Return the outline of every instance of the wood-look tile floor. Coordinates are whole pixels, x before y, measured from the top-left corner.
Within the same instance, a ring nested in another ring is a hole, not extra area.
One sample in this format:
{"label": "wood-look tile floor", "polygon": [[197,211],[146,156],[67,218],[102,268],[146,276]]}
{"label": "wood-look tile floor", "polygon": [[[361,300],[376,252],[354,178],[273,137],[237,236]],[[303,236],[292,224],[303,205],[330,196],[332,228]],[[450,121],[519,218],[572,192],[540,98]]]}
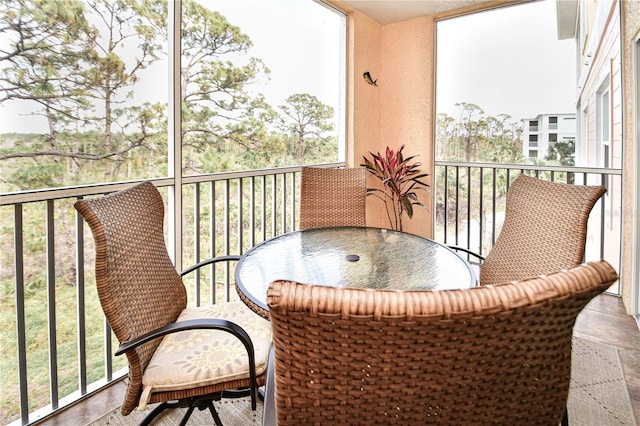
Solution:
{"label": "wood-look tile floor", "polygon": [[574,335],[581,338],[617,348],[619,352],[630,397],[636,420],[640,425],[640,330],[637,323],[632,317],[627,315],[623,304],[620,298],[612,295],[604,294],[594,299],[583,311],[579,316],[574,327]]}
{"label": "wood-look tile floor", "polygon": [[[574,329],[574,334],[578,337],[617,348],[620,353],[627,384],[636,419],[640,422],[640,331],[634,319],[626,314],[624,307],[620,298],[606,294],[598,297],[591,302],[579,316]],[[96,420],[112,410],[120,406],[125,392],[125,385],[120,381],[106,389],[48,419],[39,424],[55,426],[62,425],[86,425]]]}

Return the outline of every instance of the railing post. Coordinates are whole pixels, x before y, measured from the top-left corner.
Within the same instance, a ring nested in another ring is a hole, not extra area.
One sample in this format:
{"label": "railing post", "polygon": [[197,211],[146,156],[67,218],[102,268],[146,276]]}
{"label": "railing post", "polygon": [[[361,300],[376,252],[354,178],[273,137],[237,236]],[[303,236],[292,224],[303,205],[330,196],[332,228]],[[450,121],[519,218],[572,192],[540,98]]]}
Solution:
{"label": "railing post", "polygon": [[454,225],[455,231],[455,245],[459,245],[459,237],[458,239],[459,233],[459,167],[456,166],[455,173],[456,171],[455,184],[455,215],[454,219],[455,219]]}
{"label": "railing post", "polygon": [[[443,213],[444,219],[444,243],[447,244],[448,230],[448,226],[447,228],[448,222],[448,166],[444,166],[444,182],[443,195],[444,215]],[[437,198],[436,191],[434,191],[434,197],[436,201],[435,206],[437,203]],[[434,228],[435,230],[435,225]]]}
{"label": "railing post", "polygon": [[[600,244],[600,258],[604,259],[605,247],[605,243],[604,245],[605,237],[605,217],[606,211],[605,200],[607,197],[606,193],[600,198],[601,210],[601,221]],[[601,176],[601,185],[606,187],[604,182],[607,182],[607,176],[603,173]]]}
{"label": "railing post", "polygon": [[16,321],[17,349],[20,402],[20,416],[23,424],[29,423],[29,407],[28,388],[27,365],[26,327],[25,314],[24,279],[24,267],[23,216],[22,204],[17,203],[14,207],[14,251],[15,273],[16,303]]}
{"label": "railing post", "polygon": [[[79,390],[81,395],[87,394],[87,374],[86,351],[86,326],[85,315],[86,311],[85,302],[85,286],[84,263],[84,244],[80,243],[76,245],[76,258],[77,264],[76,271],[77,318],[78,336],[77,334],[78,348],[78,370]],[[80,213],[76,212],[76,241],[84,242],[84,221]]]}
{"label": "railing post", "polygon": [[54,200],[47,200],[47,216],[46,220],[47,238],[47,297],[49,353],[50,398],[52,409],[57,409],[59,397],[58,392],[57,350],[56,313],[56,294],[55,287],[56,281],[55,258],[55,231],[54,204]]}
{"label": "railing post", "polygon": [[267,227],[266,223],[267,217],[267,210],[266,206],[267,198],[266,182],[267,182],[266,176],[262,176],[261,181],[261,204],[262,208],[261,215],[261,220],[262,240],[264,241],[266,238],[266,231]]}
{"label": "railing post", "polygon": [[484,168],[480,166],[479,171],[479,231],[479,238],[478,245],[479,243],[478,253],[482,255],[483,253],[483,242],[484,228],[483,224],[485,220],[485,217],[483,209],[484,205],[483,206],[484,187],[483,176]]}
{"label": "railing post", "polygon": [[471,202],[472,194],[471,169],[470,166],[467,170],[467,213],[466,218],[467,228],[466,226],[467,232],[467,247],[470,247],[471,237],[471,206],[472,208]]}
{"label": "railing post", "polygon": [[243,182],[243,178],[238,178],[237,189],[237,201],[238,205],[237,212],[237,227],[238,249],[237,253],[241,255],[244,251],[244,245],[243,226],[244,220],[243,197],[244,188]]}
{"label": "railing post", "polygon": [[[193,264],[198,264],[201,260],[201,255],[200,242],[201,238],[200,225],[200,183],[195,183],[193,191],[193,217],[194,223],[193,227],[194,239],[193,243],[194,257]],[[200,290],[200,277],[201,279],[200,269],[196,269],[194,272],[194,290],[195,306],[198,307],[201,305]]]}
{"label": "railing post", "polygon": [[492,173],[493,184],[492,187],[492,223],[491,244],[494,245],[496,238],[496,209],[497,187],[497,169],[493,166]]}
{"label": "railing post", "polygon": [[[217,257],[216,248],[217,235],[216,230],[216,198],[215,181],[210,183],[210,219],[209,223],[210,235],[210,257]],[[215,263],[210,264],[210,303],[215,304],[217,300],[216,275],[216,270]]]}
{"label": "railing post", "polygon": [[[255,234],[256,230],[255,211],[256,207],[255,194],[255,181],[256,179],[254,175],[250,179],[250,219],[249,217],[251,233],[250,236],[249,243],[251,247],[255,246],[256,242]],[[242,252],[238,253],[242,255]]]}

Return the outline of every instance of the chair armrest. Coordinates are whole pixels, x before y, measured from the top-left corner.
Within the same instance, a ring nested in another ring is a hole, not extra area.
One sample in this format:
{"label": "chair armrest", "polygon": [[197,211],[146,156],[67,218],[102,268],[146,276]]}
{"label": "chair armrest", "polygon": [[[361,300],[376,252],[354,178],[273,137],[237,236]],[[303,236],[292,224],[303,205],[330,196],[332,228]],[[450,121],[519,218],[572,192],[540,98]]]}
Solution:
{"label": "chair armrest", "polygon": [[195,270],[207,265],[219,262],[228,261],[239,261],[242,256],[236,255],[228,255],[226,256],[220,256],[207,259],[196,264],[184,270],[180,274],[181,277]]}
{"label": "chair armrest", "polygon": [[203,318],[176,322],[165,326],[147,333],[134,339],[121,344],[115,354],[117,356],[121,355],[130,350],[157,338],[177,332],[198,329],[205,329],[220,330],[228,332],[237,337],[243,344],[249,353],[252,359],[254,352],[252,342],[247,332],[240,326],[230,321],[219,319]]}
{"label": "chair armrest", "polygon": [[250,380],[251,384],[250,389],[252,405],[252,409],[255,410],[256,406],[257,383],[255,363],[255,353],[252,341],[247,332],[240,326],[230,321],[220,319],[205,318],[201,319],[187,320],[174,323],[168,325],[152,331],[127,342],[122,343],[115,353],[116,356],[126,353],[126,352],[152,340],[165,335],[186,330],[201,329],[221,330],[233,334],[245,347],[248,356]]}
{"label": "chair armrest", "polygon": [[481,255],[475,252],[463,247],[455,246],[448,245],[447,247],[452,250],[455,251],[461,251],[466,253],[480,260],[479,261],[478,263],[482,263],[483,262],[485,258]]}

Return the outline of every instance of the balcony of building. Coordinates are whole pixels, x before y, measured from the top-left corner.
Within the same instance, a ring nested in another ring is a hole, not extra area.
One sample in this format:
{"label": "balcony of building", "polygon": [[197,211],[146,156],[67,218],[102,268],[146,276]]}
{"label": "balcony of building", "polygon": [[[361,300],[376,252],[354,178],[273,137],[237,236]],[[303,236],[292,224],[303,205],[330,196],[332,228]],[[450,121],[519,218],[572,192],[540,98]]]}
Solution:
{"label": "balcony of building", "polygon": [[[5,326],[15,328],[15,346],[3,350],[16,352],[16,399],[4,407],[7,416],[4,421],[26,424],[42,421],[53,424],[79,414],[87,423],[105,412],[93,408],[98,400],[109,411],[116,402],[123,386],[115,386],[126,374],[125,360],[112,356],[117,344],[99,306],[93,278],[93,245],[88,228],[72,205],[78,199],[99,196],[130,186],[133,181],[107,185],[96,185],[5,194],[1,201],[4,224],[13,230],[15,297],[4,320]],[[284,168],[193,176],[183,179],[183,203],[179,215],[170,220],[174,210],[167,195],[172,183],[169,178],[152,181],[161,189],[167,204],[167,231],[181,223],[178,248],[185,267],[213,255],[240,254],[264,240],[298,228],[299,167]],[[435,209],[430,219],[435,241],[461,246],[486,254],[499,234],[504,212],[504,185],[522,173],[548,180],[580,184],[610,182],[610,188],[620,188],[620,171],[612,169],[589,169],[497,164],[471,164],[437,161],[435,183],[432,192]],[[637,356],[638,333],[632,318],[626,315],[619,297],[620,288],[615,284],[596,306],[587,310],[576,331],[617,347],[625,354],[628,389],[634,404],[640,403],[640,387],[638,383]],[[620,268],[620,221],[615,218],[620,205],[611,205],[611,200],[620,200],[619,194],[608,193],[591,212],[585,261],[606,258],[616,269]],[[186,280],[192,306],[222,301],[234,296],[232,279],[227,275],[211,274]],[[39,233],[47,241],[40,255],[26,254],[25,246]],[[34,274],[41,274],[42,286],[34,288]],[[612,334],[607,330],[619,328],[624,334]],[[340,163],[321,165],[325,167],[343,167]],[[65,274],[67,269],[75,269],[75,274]],[[71,275],[76,282],[64,282]],[[68,235],[75,235],[69,245]],[[171,248],[169,231],[166,240]]]}
{"label": "balcony of building", "polygon": [[[431,177],[432,190],[425,202],[427,210],[416,215],[406,229],[445,244],[454,244],[487,254],[500,231],[507,183],[523,172],[544,179],[577,184],[604,184],[609,191],[591,212],[585,261],[606,258],[619,272],[621,280],[587,309],[576,325],[576,334],[618,348],[636,418],[640,420],[640,362],[637,324],[631,315],[638,311],[637,280],[640,264],[637,214],[639,185],[637,126],[638,111],[635,84],[631,77],[623,79],[620,89],[624,99],[617,128],[626,135],[620,157],[624,164],[603,168],[569,168],[549,166],[441,162],[435,160],[433,119],[435,109],[434,80],[434,64],[435,24],[438,19],[521,1],[471,1],[462,9],[433,11],[415,10],[407,14],[393,2],[328,1],[348,16],[347,122],[344,163],[321,165],[327,167],[357,167],[364,153],[385,149],[388,140],[403,140],[411,151],[420,152]],[[3,326],[15,330],[14,345],[1,350],[13,353],[13,398],[2,402],[3,424],[87,424],[119,405],[127,361],[113,356],[117,344],[102,314],[93,283],[93,241],[86,225],[73,208],[76,199],[99,196],[126,188],[132,181],[1,194],[0,205],[3,226],[12,236],[10,257],[13,270],[2,272],[12,277],[11,299],[3,302]],[[180,164],[166,177],[151,179],[161,192],[166,204],[166,242],[179,270],[213,255],[241,254],[262,241],[298,228],[299,167],[181,176]],[[233,281],[213,273],[186,281],[192,304],[217,302],[232,294]],[[638,6],[631,2],[622,2],[624,20],[622,42],[626,54],[621,61],[625,74],[630,77],[637,63],[633,52],[640,52],[635,38],[640,24],[632,19]],[[368,200],[367,221],[370,226],[385,226],[374,200]],[[361,79],[365,69],[387,82],[374,90]],[[414,2],[419,7],[461,2]],[[33,242],[43,247],[33,256]],[[576,2],[559,2],[563,8]],[[213,293],[221,285],[223,293]]]}

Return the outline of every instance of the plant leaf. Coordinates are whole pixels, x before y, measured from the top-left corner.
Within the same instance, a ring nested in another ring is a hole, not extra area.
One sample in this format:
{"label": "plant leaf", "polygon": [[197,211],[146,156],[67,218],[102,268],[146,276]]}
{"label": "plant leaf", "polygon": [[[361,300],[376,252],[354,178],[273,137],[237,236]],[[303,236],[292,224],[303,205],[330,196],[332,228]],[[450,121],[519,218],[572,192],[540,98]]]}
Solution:
{"label": "plant leaf", "polygon": [[[385,150],[384,154],[369,152],[370,159],[363,155],[364,163],[360,165],[365,167],[367,171],[381,182],[383,189],[375,188],[367,188],[367,195],[373,195],[384,202],[389,220],[393,228],[402,228],[402,216],[405,211],[408,217],[412,218],[414,210],[412,205],[416,205],[427,208],[418,199],[416,191],[421,190],[429,193],[428,189],[429,185],[421,180],[430,175],[420,171],[421,163],[413,160],[418,156],[412,155],[405,158],[403,152],[405,146],[403,143],[397,151],[392,150],[388,145]],[[395,223],[391,218],[395,218]]]}

